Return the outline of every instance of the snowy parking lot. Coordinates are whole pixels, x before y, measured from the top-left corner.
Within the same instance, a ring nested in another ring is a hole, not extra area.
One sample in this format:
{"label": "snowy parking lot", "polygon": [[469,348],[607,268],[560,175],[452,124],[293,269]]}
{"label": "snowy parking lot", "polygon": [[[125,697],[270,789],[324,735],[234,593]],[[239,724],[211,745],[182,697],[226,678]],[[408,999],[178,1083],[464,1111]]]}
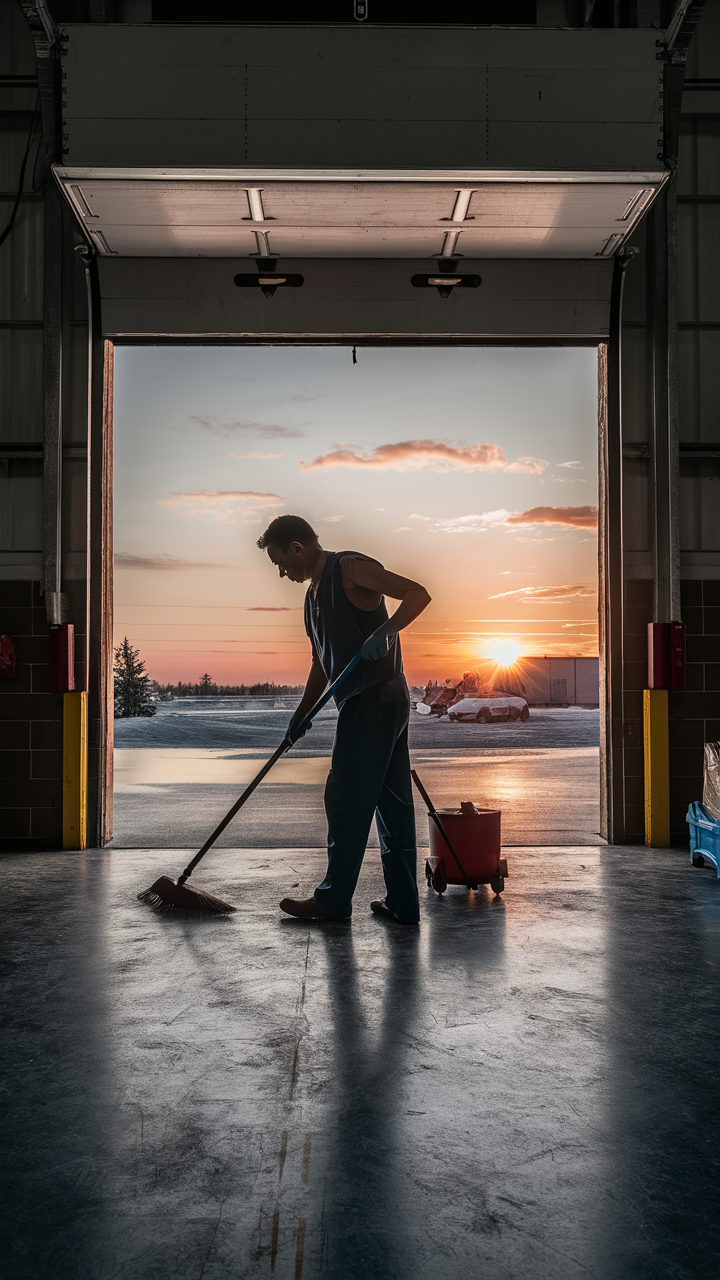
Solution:
{"label": "snowy parking lot", "polygon": [[[157,716],[115,721],[115,747],[129,749],[170,748],[245,749],[272,750],[279,744],[299,698],[191,698],[159,703]],[[572,706],[568,707],[531,707],[529,720],[487,724],[453,723],[448,718],[411,713],[409,730],[410,746],[417,749],[524,747],[546,748],[599,746],[599,710]],[[324,708],[309,733],[293,748],[293,754],[331,755],[337,711]]]}

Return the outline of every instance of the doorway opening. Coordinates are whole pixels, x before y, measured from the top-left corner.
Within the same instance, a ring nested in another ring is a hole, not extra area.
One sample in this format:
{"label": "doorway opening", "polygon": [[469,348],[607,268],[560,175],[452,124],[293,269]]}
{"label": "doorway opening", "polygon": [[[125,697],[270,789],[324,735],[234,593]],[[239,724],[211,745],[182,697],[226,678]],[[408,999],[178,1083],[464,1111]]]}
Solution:
{"label": "doorway opening", "polygon": [[[597,591],[597,351],[590,347],[229,347],[119,347],[114,351],[115,646],[127,639],[146,667],[151,715],[115,719],[114,847],[198,846],[283,735],[310,665],[302,618],[304,588],[280,579],[255,542],[274,515],[292,510],[312,523],[324,547],[360,551],[427,586],[434,603],[401,638],[412,703],[410,738],[412,757],[438,807],[470,800],[503,810],[503,840],[506,845],[600,843]],[[326,843],[322,795],[337,713],[328,708],[227,830],[220,843],[237,848],[318,848]],[[475,703],[471,716],[460,713],[461,701]]]}

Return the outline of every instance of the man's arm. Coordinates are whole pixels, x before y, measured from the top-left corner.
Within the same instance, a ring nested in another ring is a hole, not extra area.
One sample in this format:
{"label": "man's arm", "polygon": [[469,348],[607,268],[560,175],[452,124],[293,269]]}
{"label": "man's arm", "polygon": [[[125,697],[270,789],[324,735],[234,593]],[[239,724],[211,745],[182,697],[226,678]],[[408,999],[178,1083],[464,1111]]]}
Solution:
{"label": "man's arm", "polygon": [[288,735],[294,742],[293,730],[320,698],[328,684],[327,678],[319,659],[313,658],[310,670],[307,679],[303,695],[297,709],[292,716],[288,729]]}
{"label": "man's arm", "polygon": [[380,658],[386,651],[385,638],[406,628],[431,604],[431,597],[425,588],[419,583],[388,571],[376,561],[348,557],[342,564],[342,574],[354,585],[368,591],[400,600],[400,605],[388,622],[366,641],[361,651],[363,658]]}

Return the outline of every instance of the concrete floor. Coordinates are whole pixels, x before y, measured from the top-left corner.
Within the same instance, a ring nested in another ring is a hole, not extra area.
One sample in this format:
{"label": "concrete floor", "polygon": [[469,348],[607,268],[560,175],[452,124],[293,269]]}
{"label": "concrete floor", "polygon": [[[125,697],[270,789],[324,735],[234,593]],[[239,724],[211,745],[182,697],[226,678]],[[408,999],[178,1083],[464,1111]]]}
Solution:
{"label": "concrete floor", "polygon": [[207,857],[196,882],[238,904],[236,916],[211,920],[159,917],[134,897],[162,871],[177,874],[184,862],[177,850],[5,856],[4,861],[3,1105],[5,1273],[14,1280],[243,1280],[250,1278],[354,1280],[534,1280],[708,1278],[718,1276],[717,1168],[720,1128],[717,1063],[718,882],[681,852],[588,847],[509,850],[511,876],[502,899],[452,889],[442,901],[423,888],[421,929],[401,929],[369,915],[366,905],[380,888],[376,853],[367,855],[352,924],[311,925],[282,918],[276,902],[293,885],[298,896],[311,890],[325,862],[318,850],[223,851]]}

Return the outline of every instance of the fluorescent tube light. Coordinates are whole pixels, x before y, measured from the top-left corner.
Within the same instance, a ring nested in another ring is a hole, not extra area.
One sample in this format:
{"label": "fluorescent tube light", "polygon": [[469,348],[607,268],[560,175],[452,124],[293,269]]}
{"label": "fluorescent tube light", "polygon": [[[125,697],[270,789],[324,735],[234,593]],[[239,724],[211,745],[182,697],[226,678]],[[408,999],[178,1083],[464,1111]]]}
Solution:
{"label": "fluorescent tube light", "polygon": [[103,256],[118,256],[118,252],[111,249],[104,235],[101,231],[95,230],[88,228],[88,233],[96,247]]}
{"label": "fluorescent tube light", "polygon": [[258,256],[268,258],[274,256],[269,246],[268,233],[264,231],[255,230],[254,234],[256,238],[257,246],[257,252]]}
{"label": "fluorescent tube light", "polygon": [[263,222],[265,219],[262,197],[263,188],[247,188],[246,191],[251,219],[257,222]]}
{"label": "fluorescent tube light", "polygon": [[621,217],[615,220],[622,222],[628,221],[633,213],[640,213],[639,205],[644,205],[652,192],[645,189],[642,189],[634,194],[628,203]]}
{"label": "fluorescent tube light", "polygon": [[463,222],[467,215],[471,199],[475,189],[458,189],[454,208],[451,219],[454,222]]}
{"label": "fluorescent tube light", "polygon": [[440,257],[444,258],[454,257],[455,249],[460,232],[458,231],[449,231],[445,233],[444,241]]}
{"label": "fluorescent tube light", "polygon": [[624,238],[624,233],[615,233],[607,239],[601,250],[594,256],[611,257],[622,242]]}

